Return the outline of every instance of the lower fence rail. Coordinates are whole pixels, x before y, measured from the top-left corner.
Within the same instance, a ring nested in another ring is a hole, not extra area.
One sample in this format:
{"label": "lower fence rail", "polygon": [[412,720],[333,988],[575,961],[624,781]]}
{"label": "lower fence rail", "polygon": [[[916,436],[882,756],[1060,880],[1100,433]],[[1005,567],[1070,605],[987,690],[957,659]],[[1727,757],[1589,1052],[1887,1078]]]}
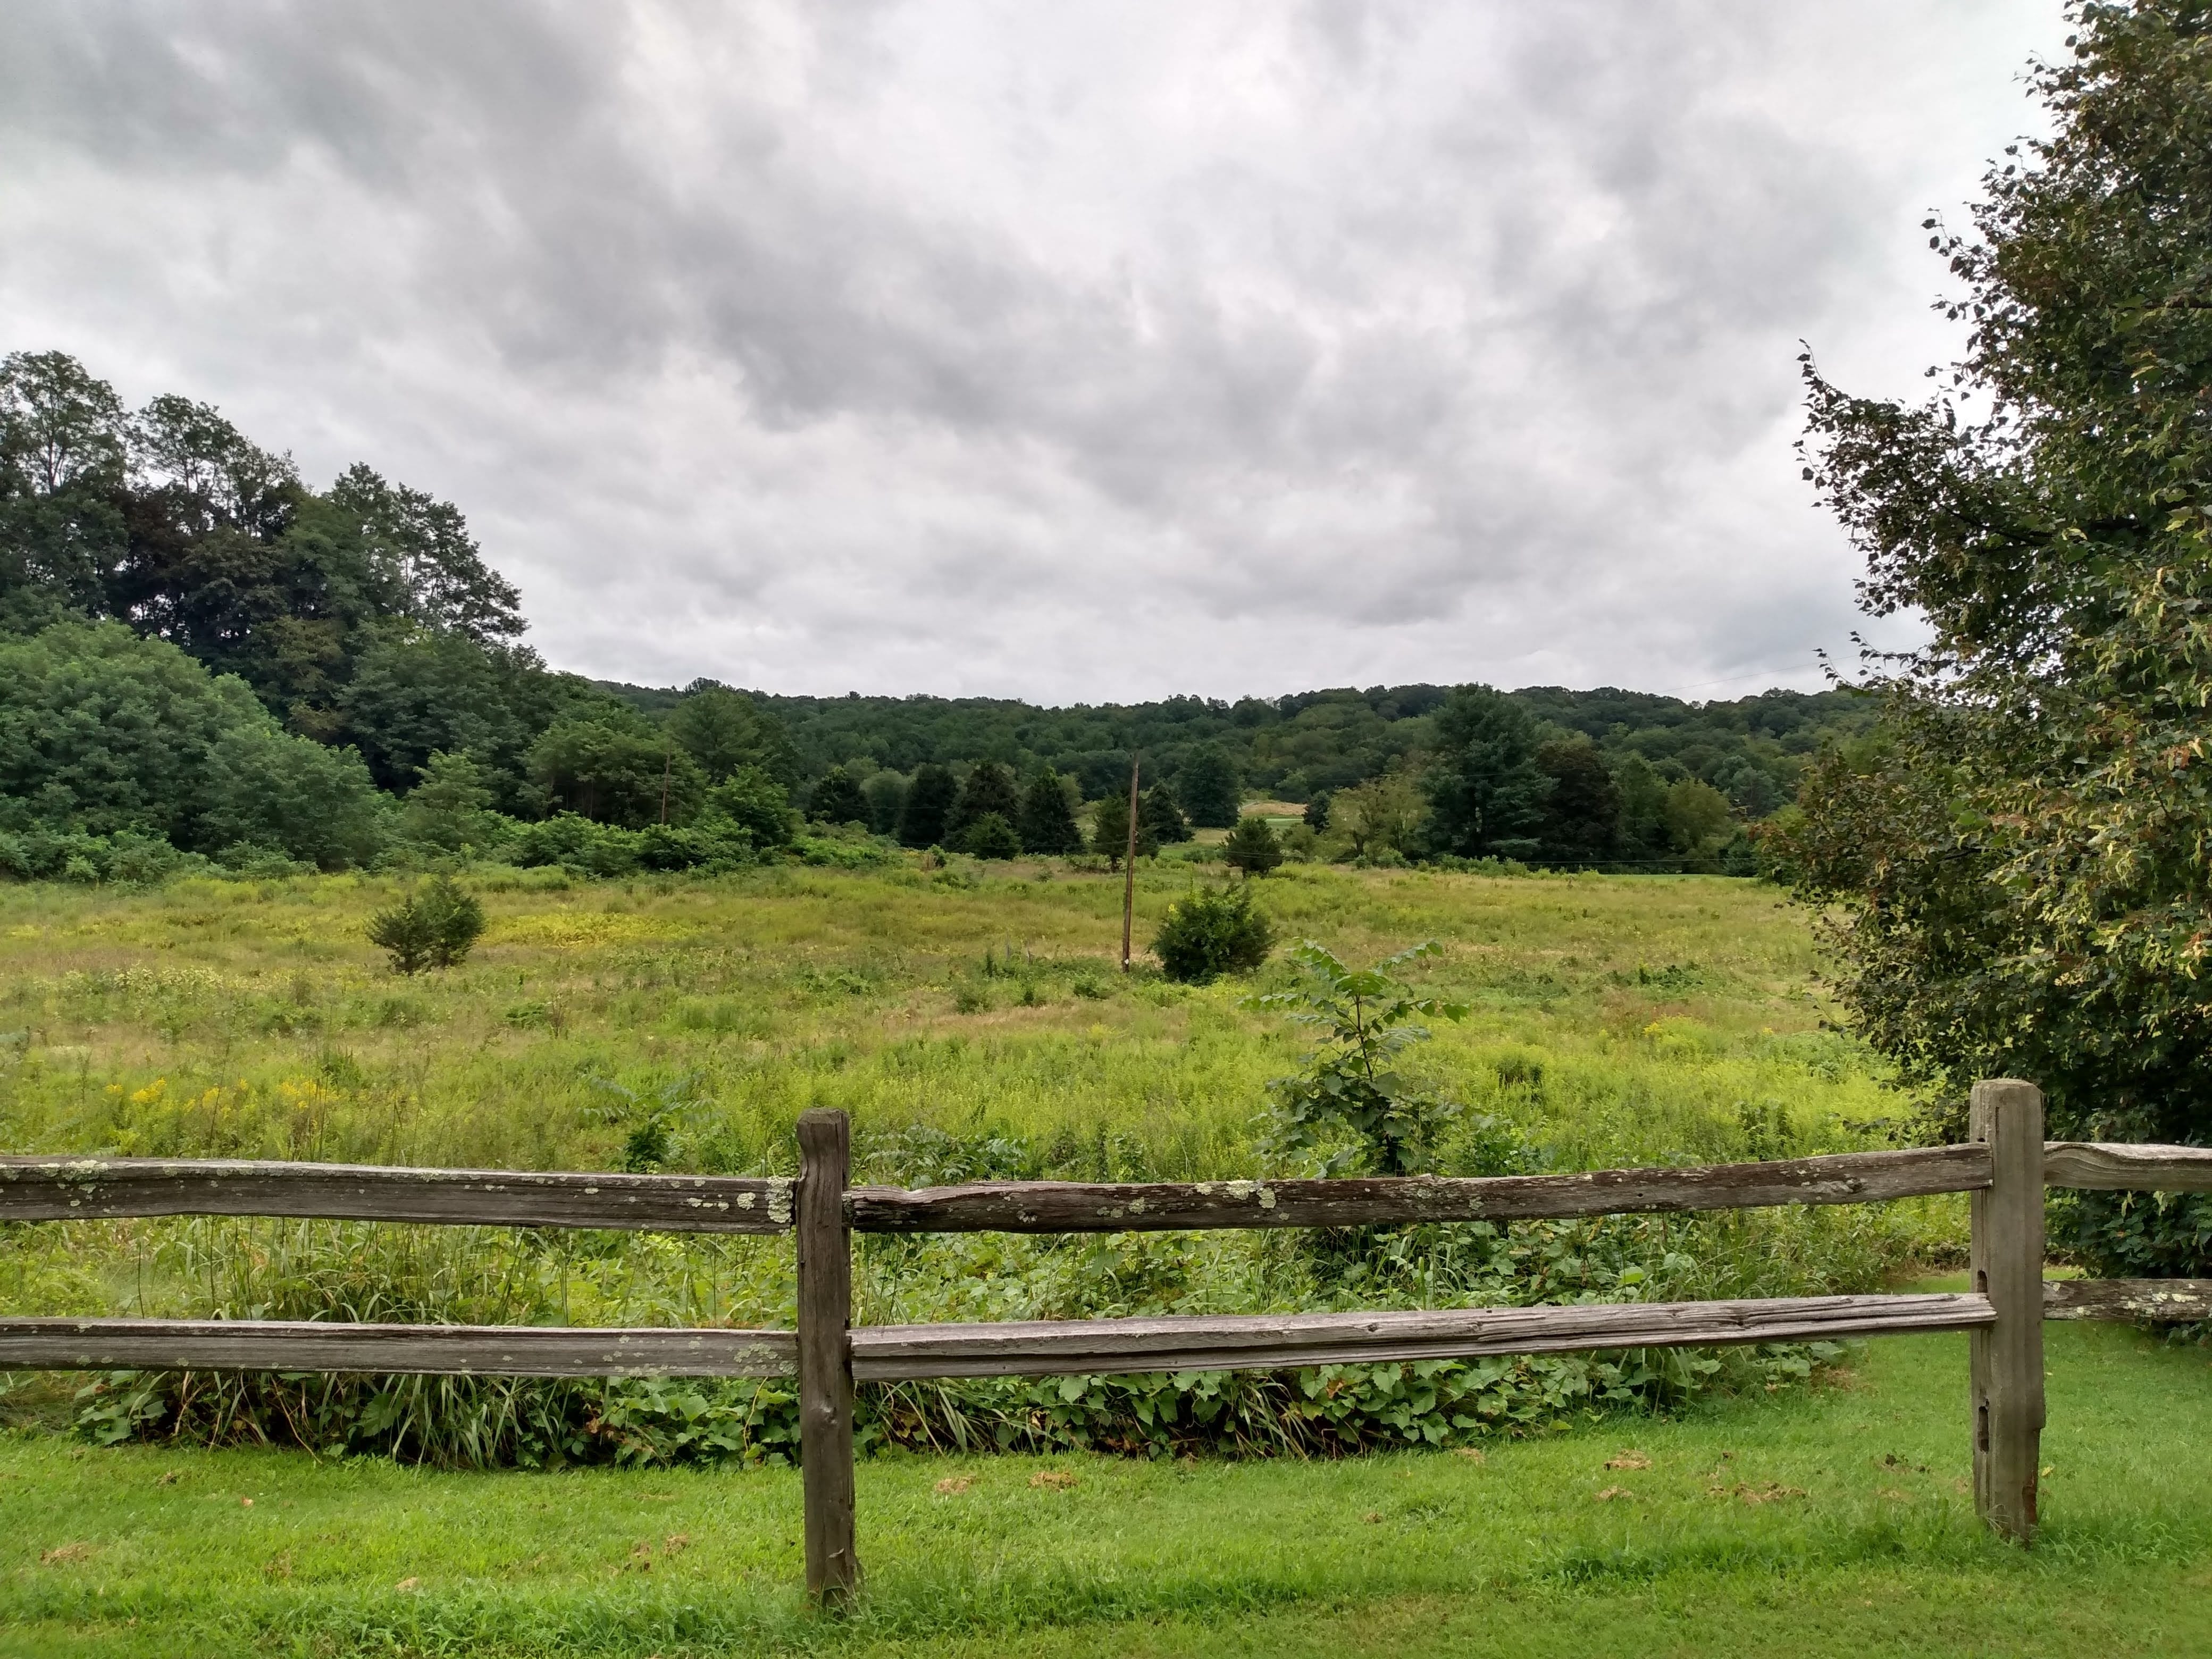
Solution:
{"label": "lower fence rail", "polygon": [[702,1328],[482,1327],[295,1322],[45,1319],[0,1319],[0,1369],[267,1370],[277,1371],[572,1377],[696,1376],[777,1377],[794,1374],[796,1339],[791,1331]]}
{"label": "lower fence rail", "polygon": [[[885,1382],[984,1376],[1286,1369],[1508,1354],[1814,1340],[1983,1328],[1996,1319],[1987,1297],[1961,1292],[1735,1301],[860,1327],[848,1332],[855,1380]],[[796,1375],[796,1334],[781,1329],[478,1327],[288,1322],[0,1318],[0,1370],[192,1370],[580,1377],[623,1376],[787,1377]],[[2212,1319],[2212,1279],[2075,1280],[2049,1280],[2043,1287],[2045,1319],[2182,1322]]]}

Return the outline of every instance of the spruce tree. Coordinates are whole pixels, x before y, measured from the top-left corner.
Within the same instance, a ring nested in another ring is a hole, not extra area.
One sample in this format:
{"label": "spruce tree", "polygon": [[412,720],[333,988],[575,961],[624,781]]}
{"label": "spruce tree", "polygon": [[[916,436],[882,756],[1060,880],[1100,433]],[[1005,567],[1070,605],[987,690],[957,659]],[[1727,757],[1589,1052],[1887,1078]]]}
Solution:
{"label": "spruce tree", "polygon": [[918,768],[908,788],[899,822],[898,838],[903,846],[921,848],[942,845],[946,838],[948,820],[957,797],[957,785],[949,769],[933,763]]}
{"label": "spruce tree", "polygon": [[872,830],[879,835],[896,835],[901,822],[907,791],[907,781],[899,773],[885,770],[872,775],[860,787],[867,806],[866,820]]}
{"label": "spruce tree", "polygon": [[[1105,857],[1116,868],[1127,853],[1129,826],[1127,796],[1116,793],[1101,799],[1094,813],[1091,847],[1093,853]],[[1156,856],[1159,845],[1144,823],[1140,811],[1138,828],[1137,851],[1139,857]]]}
{"label": "spruce tree", "polygon": [[1024,849],[1032,854],[1062,855],[1084,851],[1083,837],[1068,800],[1066,789],[1058,773],[1048,767],[1030,785],[1023,798],[1017,827]]}
{"label": "spruce tree", "polygon": [[1539,834],[1544,859],[1564,863],[1583,863],[1609,860],[1619,855],[1623,795],[1595,744],[1586,736],[1577,735],[1547,742],[1537,750],[1536,763],[1552,781]]}
{"label": "spruce tree", "polygon": [[964,848],[974,856],[983,859],[1003,860],[1014,858],[1022,852],[1022,842],[1013,825],[1000,812],[991,811],[983,814],[969,826],[963,838]]}
{"label": "spruce tree", "polygon": [[1192,830],[1176,798],[1164,782],[1139,794],[1140,822],[1158,845],[1169,845],[1193,840]]}
{"label": "spruce tree", "polygon": [[816,783],[808,798],[808,815],[816,821],[839,825],[849,823],[870,823],[869,805],[858,783],[842,765],[832,765]]}
{"label": "spruce tree", "polygon": [[963,782],[946,825],[946,835],[955,841],[960,840],[983,817],[995,813],[1010,824],[1019,816],[1020,802],[1013,776],[1009,769],[995,762],[986,760],[975,763]]}
{"label": "spruce tree", "polygon": [[1249,876],[1265,876],[1282,863],[1283,851],[1271,827],[1263,817],[1255,815],[1243,817],[1224,845],[1225,862]]}

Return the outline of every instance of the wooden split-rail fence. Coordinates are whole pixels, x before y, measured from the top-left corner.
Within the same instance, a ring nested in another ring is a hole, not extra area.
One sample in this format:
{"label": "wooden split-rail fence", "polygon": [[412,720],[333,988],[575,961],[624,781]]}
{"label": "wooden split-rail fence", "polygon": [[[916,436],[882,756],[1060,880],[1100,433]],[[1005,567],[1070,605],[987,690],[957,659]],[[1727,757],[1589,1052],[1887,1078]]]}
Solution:
{"label": "wooden split-rail fence", "polygon": [[[799,1381],[807,1584],[836,1597],[857,1587],[853,1432],[855,1381],[1282,1368],[1533,1352],[1744,1344],[1961,1329],[1970,1334],[1969,1404],[1977,1510],[1997,1532],[2026,1543],[2036,1528],[2039,1440],[2045,1419],[2042,1322],[2047,1318],[2191,1320],[2212,1317],[2212,1280],[2047,1281],[2045,1278],[2045,1188],[2212,1191],[2212,1148],[2044,1141],[2042,1094],[2028,1083],[1997,1079],[1976,1085],[1967,1144],[1723,1165],[1471,1179],[1431,1177],[1150,1183],[994,1182],[916,1190],[850,1186],[848,1124],[842,1112],[810,1111],[799,1119],[799,1177],[500,1172],[231,1161],[0,1158],[0,1222],[205,1214],[722,1233],[796,1232],[797,1329],[489,1328],[293,1322],[0,1318],[0,1369],[163,1369],[499,1375],[793,1376]],[[1043,1233],[1466,1222],[1876,1201],[1956,1191],[1971,1194],[1971,1290],[1962,1292],[1730,1301],[903,1326],[853,1326],[850,1234],[994,1231]]]}

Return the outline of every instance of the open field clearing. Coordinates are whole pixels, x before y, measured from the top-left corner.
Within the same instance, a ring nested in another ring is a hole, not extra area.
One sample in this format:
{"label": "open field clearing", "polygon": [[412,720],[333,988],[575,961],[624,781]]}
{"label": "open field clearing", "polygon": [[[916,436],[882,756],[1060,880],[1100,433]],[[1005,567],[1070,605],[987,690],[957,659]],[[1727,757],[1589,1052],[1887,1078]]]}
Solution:
{"label": "open field clearing", "polygon": [[[1344,1368],[1317,1397],[1294,1379],[987,1382],[864,1398],[860,1509],[868,1597],[842,1623],[808,1613],[799,1595],[799,1486],[769,1390],[600,1395],[476,1384],[401,1401],[454,1419],[392,1441],[367,1393],[287,1435],[310,1389],[257,1395],[242,1418],[73,1400],[79,1377],[19,1377],[1,1401],[0,1654],[654,1654],[827,1650],[880,1653],[1685,1652],[1784,1641],[1887,1652],[2212,1650],[2197,1608],[2212,1538],[2205,1358],[2129,1331],[2053,1326],[2045,1530],[2032,1556],[1989,1540],[1966,1497],[1965,1338],[1885,1339],[1839,1353],[1777,1349],[1698,1372],[1657,1358]],[[1210,1178],[1261,1173],[1265,1084],[1297,1063],[1298,1037],[1244,1000],[1286,970],[1194,989],[1116,970],[1118,880],[1032,865],[988,877],[963,860],[948,872],[792,871],[609,884],[494,872],[477,880],[492,925],[466,968],[402,980],[362,936],[392,884],[358,878],[181,884],[145,893],[18,887],[0,893],[6,1150],[787,1174],[798,1112],[849,1110],[860,1178]],[[1260,889],[1280,928],[1361,961],[1433,937],[1419,983],[1473,1005],[1419,1054],[1422,1075],[1466,1105],[1439,1166],[1482,1173],[1504,1155],[1561,1169],[1810,1154],[1888,1144],[1910,1108],[1859,1045],[1824,1028],[1805,925],[1766,887],[1711,878],[1501,877],[1294,868]],[[868,1240],[860,1256],[860,1317],[967,1319],[1796,1293],[1882,1288],[1960,1249],[1963,1201],[1446,1230],[1406,1259],[1332,1257],[1286,1232]],[[591,1322],[789,1324],[790,1241],[189,1219],[15,1226],[0,1243],[0,1310]],[[1152,867],[1139,879],[1139,939],[1188,878]],[[516,1397],[556,1426],[469,1436]],[[1342,1419],[1297,1415],[1343,1393]]]}
{"label": "open field clearing", "polygon": [[[1119,878],[1060,873],[983,875],[964,860],[952,872],[769,872],[715,880],[588,884],[530,872],[483,893],[491,927],[466,968],[406,981],[389,974],[362,928],[392,884],[348,876],[264,883],[188,881],[145,894],[40,886],[0,889],[0,1131],[11,1148],[552,1167],[605,1165],[624,1142],[605,1085],[657,1089],[685,1079],[683,1135],[696,1167],[735,1170],[788,1158],[790,1123],[812,1104],[850,1110],[863,1144],[914,1125],[1098,1148],[1170,1175],[1253,1174],[1251,1119],[1300,1046],[1281,1022],[1239,1008],[1249,983],[1194,989],[1117,975]],[[1899,1109],[1863,1050],[1821,1030],[1806,928],[1771,889],[1723,878],[1480,878],[1294,866],[1261,884],[1263,903],[1285,938],[1310,936],[1358,961],[1431,937],[1445,948],[1421,980],[1475,1006],[1423,1056],[1435,1082],[1473,1107],[1504,1114],[1569,1166],[1854,1148]],[[1139,945],[1190,878],[1167,866],[1139,878]]]}
{"label": "open field clearing", "polygon": [[800,1650],[920,1655],[1692,1654],[1763,1649],[1887,1654],[2185,1654],[2212,1651],[2212,1396],[2203,1350],[2167,1348],[2128,1328],[2051,1326],[2044,1533],[2028,1553],[1986,1536],[1968,1500],[1964,1337],[1877,1339],[1827,1386],[1488,1446],[1480,1456],[1420,1452],[1340,1462],[1146,1462],[1088,1456],[870,1459],[858,1471],[868,1596],[844,1623],[808,1613],[799,1596],[798,1474],[784,1468],[455,1474],[284,1454],[135,1447],[104,1451],[28,1436],[0,1443],[0,1653],[47,1656],[290,1654],[665,1655]]}

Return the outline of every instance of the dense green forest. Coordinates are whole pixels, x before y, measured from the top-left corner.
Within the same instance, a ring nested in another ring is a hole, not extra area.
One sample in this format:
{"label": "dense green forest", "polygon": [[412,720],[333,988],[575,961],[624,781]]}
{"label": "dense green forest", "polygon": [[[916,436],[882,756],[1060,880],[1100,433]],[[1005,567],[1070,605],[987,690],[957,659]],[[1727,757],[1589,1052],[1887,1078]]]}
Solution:
{"label": "dense green forest", "polygon": [[1746,826],[1789,803],[1808,758],[1865,721],[1850,693],[1782,693],[1702,705],[1632,691],[1418,685],[1055,709],[991,699],[787,696],[699,680],[665,690],[592,681],[551,669],[526,644],[520,594],[483,561],[459,509],[356,465],[319,489],[206,404],[166,394],[137,409],[64,353],[17,353],[0,361],[0,866],[15,875],[143,879],[199,858],[242,868],[304,862],[324,867],[474,855],[605,871],[740,863],[775,848],[849,861],[883,840],[991,853],[1083,851],[1083,804],[1115,799],[1140,760],[1146,850],[1236,822],[1241,802],[1275,798],[1305,808],[1289,854],[1358,859],[1499,858],[1629,868],[1750,868]]}
{"label": "dense green forest", "polygon": [[[1333,689],[1229,702],[1185,696],[1150,703],[1049,708],[1007,700],[750,695],[785,725],[811,775],[834,764],[909,772],[921,764],[990,758],[1024,774],[1046,764],[1078,779],[1087,799],[1126,784],[1132,751],[1142,751],[1148,769],[1172,778],[1201,745],[1217,744],[1229,754],[1247,791],[1297,803],[1361,782],[1435,746],[1432,716],[1451,688],[1416,684]],[[1863,715],[1851,693],[1774,691],[1732,702],[1695,704],[1645,692],[1535,687],[1508,694],[1549,726],[1587,737],[1610,757],[1641,756],[1668,779],[1692,776],[1719,787],[1740,812],[1762,817],[1792,797],[1803,762],[1832,734],[1857,729]],[[653,716],[674,708],[684,694],[605,682],[605,687]]]}

